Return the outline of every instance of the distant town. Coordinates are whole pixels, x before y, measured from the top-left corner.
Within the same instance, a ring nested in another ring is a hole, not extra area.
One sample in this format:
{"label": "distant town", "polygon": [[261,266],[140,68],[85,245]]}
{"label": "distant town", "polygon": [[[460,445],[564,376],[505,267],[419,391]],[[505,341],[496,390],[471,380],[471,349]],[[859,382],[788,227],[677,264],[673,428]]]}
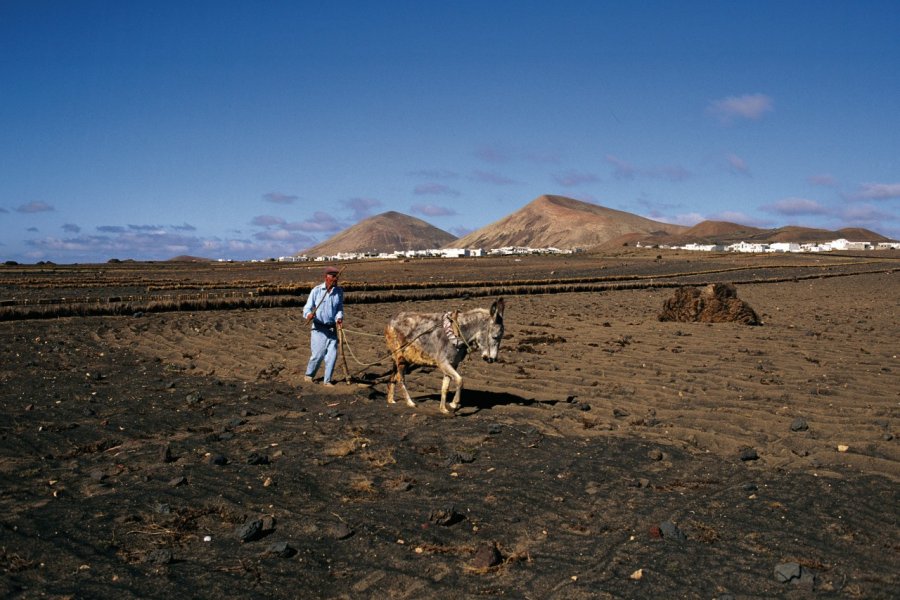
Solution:
{"label": "distant town", "polygon": [[[839,251],[862,251],[900,249],[900,242],[881,242],[851,241],[841,238],[828,242],[799,243],[795,242],[750,243],[742,241],[730,244],[708,244],[690,243],[682,245],[653,244],[641,242],[636,242],[635,247],[640,248],[713,252],[762,253],[809,253]],[[438,249],[411,250],[388,252],[354,252],[338,253],[333,255],[312,257],[304,255],[284,256],[274,259],[280,262],[339,261],[344,260],[375,259],[444,258],[453,258],[520,255],[567,254],[583,252],[583,249],[561,249],[553,247],[536,248],[524,246],[509,246],[493,249],[448,248]]]}

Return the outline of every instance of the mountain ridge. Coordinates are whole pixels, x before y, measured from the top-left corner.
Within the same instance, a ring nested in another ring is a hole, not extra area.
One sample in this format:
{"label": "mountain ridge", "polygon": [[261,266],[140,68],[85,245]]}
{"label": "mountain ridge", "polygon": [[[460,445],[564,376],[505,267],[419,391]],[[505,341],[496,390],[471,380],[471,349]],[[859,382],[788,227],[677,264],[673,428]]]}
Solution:
{"label": "mountain ridge", "polygon": [[843,238],[853,241],[891,241],[884,236],[863,228],[844,228],[834,231],[792,225],[769,229],[755,227],[724,221],[707,220],[690,227],[657,221],[634,214],[558,195],[541,195],[513,213],[459,238],[420,219],[391,210],[365,219],[330,238],[300,253],[310,256],[332,256],[342,253],[390,253],[399,251],[458,248],[477,248],[488,249],[515,246],[600,251],[638,243],[649,245],[680,245],[690,243],[733,243],[743,241],[752,243],[795,242],[820,242]]}

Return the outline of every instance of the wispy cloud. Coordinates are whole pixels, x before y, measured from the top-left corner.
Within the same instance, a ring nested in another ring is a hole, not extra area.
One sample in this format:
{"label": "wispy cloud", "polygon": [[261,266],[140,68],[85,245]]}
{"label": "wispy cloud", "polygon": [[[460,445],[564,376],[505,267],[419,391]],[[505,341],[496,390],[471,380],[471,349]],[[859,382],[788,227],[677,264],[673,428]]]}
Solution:
{"label": "wispy cloud", "polygon": [[496,145],[483,145],[476,149],[475,156],[481,160],[493,164],[500,164],[509,162],[511,160],[513,153],[506,149]]}
{"label": "wispy cloud", "polygon": [[628,180],[638,178],[636,177],[655,179],[660,179],[675,182],[683,181],[688,179],[692,176],[691,172],[679,165],[668,165],[644,167],[639,167],[616,156],[609,154],[604,156],[604,161],[613,167],[613,178],[620,180]]}
{"label": "wispy cloud", "polygon": [[0,207],[0,214],[8,214],[9,211],[6,209],[2,207]]}
{"label": "wispy cloud", "polygon": [[414,177],[420,177],[426,179],[455,179],[460,177],[459,173],[450,170],[442,169],[423,169],[425,170],[413,171],[408,174]]}
{"label": "wispy cloud", "polygon": [[372,215],[372,210],[382,205],[381,201],[375,199],[358,197],[342,201],[341,204],[352,211],[352,220],[357,221]]}
{"label": "wispy cloud", "polygon": [[611,154],[607,154],[603,159],[613,167],[613,177],[620,180],[631,179],[635,177],[636,168],[629,163]]}
{"label": "wispy cloud", "polygon": [[514,180],[499,173],[477,170],[472,175],[471,179],[478,182],[496,185],[512,185],[518,183]]}
{"label": "wispy cloud", "polygon": [[859,204],[854,203],[843,208],[838,216],[842,227],[850,226],[867,228],[896,239],[900,239],[900,216],[890,213],[872,205],[863,203]]}
{"label": "wispy cloud", "polygon": [[301,231],[292,231],[291,225],[275,218],[258,217],[255,224],[267,223],[266,229],[254,235],[252,239],[221,239],[217,237],[206,238],[185,233],[186,230],[194,230],[193,226],[186,224],[178,226],[138,225],[133,224],[127,226],[103,225],[96,227],[98,233],[93,235],[80,235],[80,227],[70,224],[62,226],[64,231],[75,235],[60,237],[47,237],[25,240],[29,248],[27,255],[37,261],[51,256],[54,261],[89,262],[104,262],[112,258],[136,258],[142,260],[164,260],[180,255],[192,255],[210,258],[228,258],[237,260],[270,258],[292,254],[317,243],[312,236]]}
{"label": "wispy cloud", "polygon": [[41,201],[34,201],[25,203],[16,208],[17,213],[30,214],[44,212],[51,212],[55,210],[53,206]]}
{"label": "wispy cloud", "polygon": [[883,200],[900,198],[900,183],[865,183],[860,185],[859,189],[851,195],[851,198],[857,200],[863,199],[868,200]]}
{"label": "wispy cloud", "polygon": [[453,210],[449,208],[432,204],[415,204],[410,207],[410,209],[413,213],[431,217],[448,216],[456,215],[457,213]]}
{"label": "wispy cloud", "polygon": [[740,175],[750,176],[751,174],[749,167],[744,159],[732,153],[730,153],[725,155],[725,160],[728,166],[728,168],[732,173]]}
{"label": "wispy cloud", "polygon": [[839,186],[839,183],[836,178],[829,174],[816,174],[807,178],[808,183],[815,186],[835,188]]}
{"label": "wispy cloud", "polygon": [[270,192],[263,195],[263,198],[265,201],[277,204],[292,204],[298,200],[298,196],[294,195],[290,195],[284,194],[280,192]]}
{"label": "wispy cloud", "polygon": [[279,227],[285,225],[285,220],[282,218],[270,215],[261,215],[254,217],[251,221],[251,225],[268,228],[271,227]]}
{"label": "wispy cloud", "polygon": [[415,186],[412,192],[416,195],[433,195],[457,197],[460,195],[460,192],[443,184],[431,182]]}
{"label": "wispy cloud", "polygon": [[741,119],[754,120],[760,120],[765,114],[774,110],[774,103],[772,98],[764,94],[759,93],[739,96],[731,96],[721,99],[711,101],[706,111],[725,125]]}
{"label": "wispy cloud", "polygon": [[810,215],[820,215],[829,214],[829,209],[817,202],[809,199],[796,197],[788,197],[760,207],[764,212],[787,216]]}
{"label": "wispy cloud", "polygon": [[288,228],[299,231],[314,232],[337,232],[344,228],[344,225],[336,219],[331,214],[321,211],[316,211],[312,218],[296,224],[291,224]]}
{"label": "wispy cloud", "polygon": [[595,174],[586,172],[572,171],[568,171],[566,172],[553,174],[553,178],[556,183],[564,187],[573,187],[584,184],[600,181],[600,178]]}

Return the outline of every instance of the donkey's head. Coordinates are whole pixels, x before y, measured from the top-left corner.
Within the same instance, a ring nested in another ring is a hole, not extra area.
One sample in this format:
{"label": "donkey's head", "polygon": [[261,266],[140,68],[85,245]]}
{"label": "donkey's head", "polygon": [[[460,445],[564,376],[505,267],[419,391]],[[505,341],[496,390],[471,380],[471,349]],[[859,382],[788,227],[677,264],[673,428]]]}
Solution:
{"label": "donkey's head", "polygon": [[504,334],[504,327],[503,314],[505,306],[504,300],[501,298],[492,303],[490,310],[489,317],[486,321],[482,330],[479,334],[480,337],[479,344],[482,350],[482,358],[486,361],[490,363],[494,362],[497,358],[501,341]]}

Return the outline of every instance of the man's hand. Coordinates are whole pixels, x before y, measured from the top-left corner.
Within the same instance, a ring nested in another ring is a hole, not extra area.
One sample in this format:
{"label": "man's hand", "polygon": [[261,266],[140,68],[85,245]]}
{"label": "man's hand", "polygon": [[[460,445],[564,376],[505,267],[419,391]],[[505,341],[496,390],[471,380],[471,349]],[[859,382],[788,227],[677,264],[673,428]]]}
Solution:
{"label": "man's hand", "polygon": [[307,324],[311,322],[314,318],[314,314],[310,313],[311,314],[307,315],[306,320]]}
{"label": "man's hand", "polygon": [[338,319],[337,321],[336,319],[336,325],[338,329],[342,329],[342,319]]}

